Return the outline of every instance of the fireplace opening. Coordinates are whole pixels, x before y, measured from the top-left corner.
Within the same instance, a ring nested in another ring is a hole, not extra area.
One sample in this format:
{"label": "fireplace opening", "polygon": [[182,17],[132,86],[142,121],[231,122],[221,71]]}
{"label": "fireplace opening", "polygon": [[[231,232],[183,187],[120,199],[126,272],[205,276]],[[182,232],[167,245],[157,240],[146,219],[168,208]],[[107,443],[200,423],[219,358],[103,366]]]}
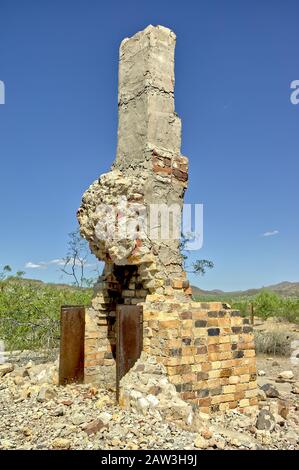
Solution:
{"label": "fireplace opening", "polygon": [[128,305],[136,305],[145,301],[148,291],[147,289],[144,289],[141,277],[139,273],[138,266],[134,265],[128,265],[122,266],[114,265],[112,272],[109,277],[108,287],[107,289],[109,297],[113,305],[119,305],[123,304]]}
{"label": "fireplace opening", "polygon": [[140,271],[143,269],[136,265],[110,265],[109,270],[104,279],[106,295],[107,321],[107,338],[110,344],[111,355],[115,362],[116,368],[116,388],[118,397],[119,384],[121,379],[130,369],[135,363],[140,356],[143,345],[143,327],[142,314],[143,310],[142,306],[149,292],[144,286]]}

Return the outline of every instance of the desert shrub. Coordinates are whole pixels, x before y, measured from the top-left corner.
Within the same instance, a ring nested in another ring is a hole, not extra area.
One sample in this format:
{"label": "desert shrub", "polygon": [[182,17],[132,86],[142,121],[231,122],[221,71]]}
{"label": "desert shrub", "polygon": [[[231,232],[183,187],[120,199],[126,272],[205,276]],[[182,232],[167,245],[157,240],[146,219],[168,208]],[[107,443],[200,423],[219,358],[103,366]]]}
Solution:
{"label": "desert shrub", "polygon": [[246,317],[248,317],[250,310],[250,302],[246,301],[231,301],[230,306],[231,304],[232,309],[241,311],[240,312],[241,316]]}
{"label": "desert shrub", "polygon": [[290,356],[291,352],[291,343],[294,338],[288,331],[287,329],[282,328],[278,328],[265,331],[257,330],[254,332],[255,340],[256,352],[259,353],[275,355],[284,356]]}
{"label": "desert shrub", "polygon": [[253,304],[254,310],[254,315],[266,319],[273,316],[291,322],[299,323],[299,299],[295,297],[283,297],[265,289],[257,295],[253,296],[240,296],[232,297],[225,294],[210,295],[200,296],[196,296],[194,300],[201,302],[220,301],[228,303],[235,310],[239,310],[242,316],[249,317],[251,309],[251,304]]}
{"label": "desert shrub", "polygon": [[6,349],[29,349],[50,348],[58,346],[59,340],[59,322],[61,305],[89,305],[92,294],[92,289],[84,289],[68,287],[60,287],[13,278],[9,278],[0,282],[0,339],[4,340]]}
{"label": "desert shrub", "polygon": [[275,293],[269,292],[265,290],[256,296],[254,300],[254,310],[256,315],[265,318],[272,316],[279,316],[281,310],[282,304],[282,299],[277,295]]}
{"label": "desert shrub", "polygon": [[286,319],[291,322],[298,323],[299,321],[299,299],[293,298],[283,298],[281,304],[279,314],[280,317]]}
{"label": "desert shrub", "polygon": [[265,290],[255,297],[254,302],[254,307],[255,315],[265,318],[271,317],[273,316],[285,320],[292,322],[299,322],[299,299],[295,298],[285,298],[280,296],[276,294]]}

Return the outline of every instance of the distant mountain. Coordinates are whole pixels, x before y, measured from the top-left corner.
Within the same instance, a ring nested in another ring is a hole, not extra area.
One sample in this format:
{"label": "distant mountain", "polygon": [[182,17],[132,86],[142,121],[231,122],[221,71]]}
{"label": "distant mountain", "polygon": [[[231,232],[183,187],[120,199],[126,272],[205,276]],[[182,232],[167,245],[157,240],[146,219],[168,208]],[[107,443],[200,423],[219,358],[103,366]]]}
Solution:
{"label": "distant mountain", "polygon": [[[217,299],[218,298],[220,299],[242,297],[250,297],[259,294],[262,290],[266,290],[274,292],[279,295],[286,297],[299,297],[299,282],[292,282],[284,281],[274,285],[264,286],[260,288],[250,289],[242,291],[243,290],[235,291],[224,291],[219,289],[209,290],[203,290],[196,286],[192,286],[192,291],[194,296],[208,297]],[[62,290],[76,290],[81,289],[88,290],[91,288],[81,288],[73,286],[68,284],[58,283],[49,283],[38,280],[26,278],[12,278],[17,282],[33,284],[40,285],[46,285]]]}
{"label": "distant mountain", "polygon": [[80,290],[90,290],[90,288],[84,287],[83,288],[79,287],[69,284],[61,283],[57,283],[45,282],[40,280],[28,278],[22,278],[11,276],[10,279],[16,282],[18,282],[22,284],[27,284],[39,286],[49,286],[54,288],[58,290],[67,290],[71,291]]}
{"label": "distant mountain", "polygon": [[192,286],[193,295],[196,296],[224,297],[233,297],[254,296],[258,294],[263,290],[271,291],[279,295],[286,297],[299,297],[299,282],[291,282],[286,281],[273,285],[266,286],[259,288],[252,289],[227,292],[216,289],[210,291],[201,289],[195,286]]}

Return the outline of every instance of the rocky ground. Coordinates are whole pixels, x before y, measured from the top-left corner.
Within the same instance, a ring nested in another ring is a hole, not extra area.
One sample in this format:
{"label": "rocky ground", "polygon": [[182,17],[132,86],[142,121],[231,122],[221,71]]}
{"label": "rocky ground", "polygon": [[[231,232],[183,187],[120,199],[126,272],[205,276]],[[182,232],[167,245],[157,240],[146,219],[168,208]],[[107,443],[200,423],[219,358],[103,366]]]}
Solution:
{"label": "rocky ground", "polygon": [[115,392],[112,390],[104,390],[86,385],[71,385],[64,387],[58,387],[54,384],[57,379],[57,366],[53,363],[39,364],[29,361],[26,365],[0,364],[0,449],[191,449],[299,449],[299,368],[287,358],[258,357],[259,409],[254,415],[248,416],[237,412],[209,417],[200,413],[196,413],[192,425],[184,429],[177,423],[165,421],[156,410],[147,410],[145,415],[138,411],[120,409],[114,402]]}

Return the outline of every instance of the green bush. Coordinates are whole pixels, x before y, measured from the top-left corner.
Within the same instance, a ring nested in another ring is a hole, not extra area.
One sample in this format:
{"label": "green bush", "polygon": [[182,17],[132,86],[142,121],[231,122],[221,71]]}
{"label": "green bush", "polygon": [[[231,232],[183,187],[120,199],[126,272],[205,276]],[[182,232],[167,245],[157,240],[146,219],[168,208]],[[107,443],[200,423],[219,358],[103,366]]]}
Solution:
{"label": "green bush", "polygon": [[299,299],[294,297],[283,297],[265,289],[261,291],[258,295],[253,296],[237,296],[233,298],[229,295],[225,294],[199,296],[195,296],[195,300],[200,302],[221,301],[230,304],[233,309],[239,310],[242,316],[250,317],[251,305],[254,307],[254,315],[266,319],[269,317],[277,317],[295,323],[299,323]]}
{"label": "green bush", "polygon": [[0,339],[4,340],[6,349],[30,349],[51,348],[59,345],[59,327],[60,309],[62,305],[89,305],[92,295],[92,289],[85,289],[69,287],[62,287],[14,278],[8,278],[0,281]]}
{"label": "green bush", "polygon": [[280,314],[279,316],[286,319],[291,322],[298,323],[299,321],[299,299],[289,298],[285,298],[287,299],[283,299],[282,306],[281,304]]}
{"label": "green bush", "polygon": [[250,310],[250,302],[246,301],[231,301],[230,306],[235,310],[239,310],[242,317],[248,317]]}
{"label": "green bush", "polygon": [[263,318],[267,318],[271,316],[279,316],[281,309],[283,300],[279,296],[274,293],[266,291],[263,291],[255,297],[254,302],[254,310],[256,315]]}
{"label": "green bush", "polygon": [[259,316],[265,319],[272,316],[287,320],[293,322],[299,322],[299,299],[293,298],[287,298],[281,297],[271,292],[265,290],[257,296],[254,300],[254,307],[255,315]]}

